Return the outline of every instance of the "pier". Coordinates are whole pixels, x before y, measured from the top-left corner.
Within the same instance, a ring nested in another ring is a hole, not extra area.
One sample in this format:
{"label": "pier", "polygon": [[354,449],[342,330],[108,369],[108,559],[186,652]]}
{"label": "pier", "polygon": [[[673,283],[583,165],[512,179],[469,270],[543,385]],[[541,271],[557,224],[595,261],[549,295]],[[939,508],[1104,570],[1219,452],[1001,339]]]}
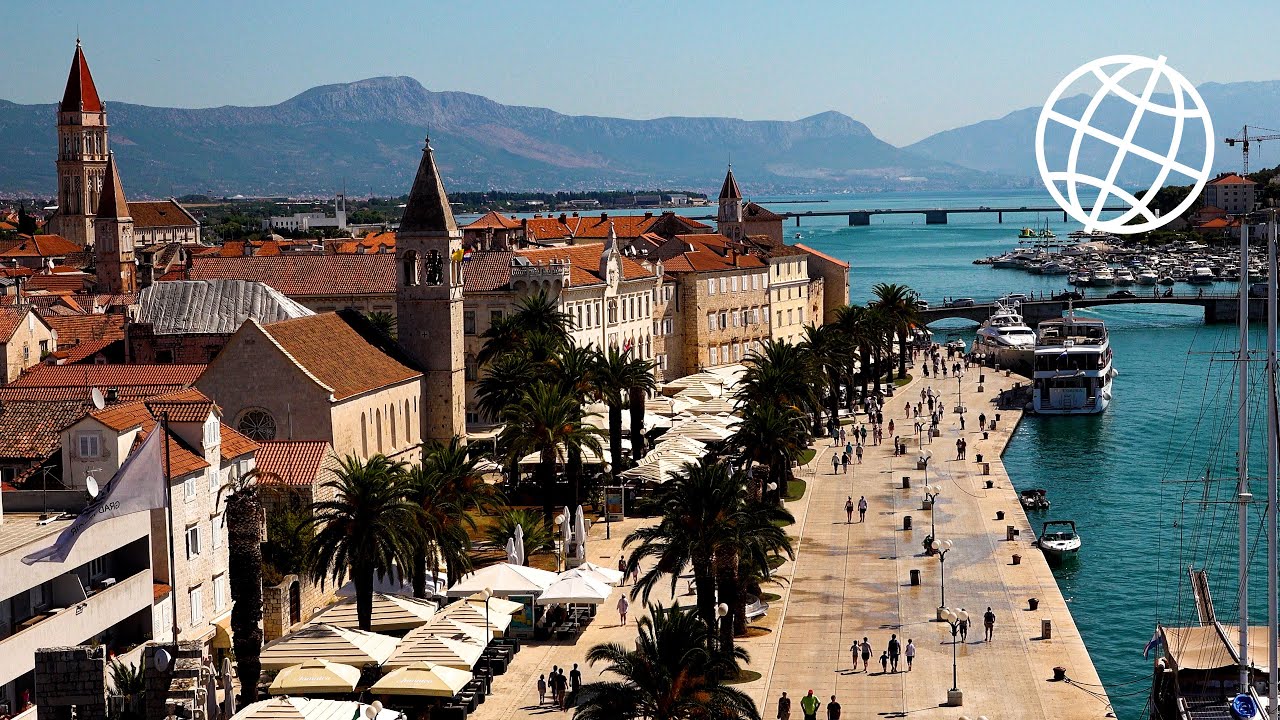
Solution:
{"label": "pier", "polygon": [[[869,226],[874,215],[923,215],[928,225],[947,224],[950,214],[996,214],[998,223],[1003,223],[1005,214],[1053,214],[1062,213],[1064,223],[1070,220],[1069,214],[1057,205],[1038,207],[1025,206],[1015,207],[991,207],[987,206],[947,208],[901,208],[830,210],[776,213],[786,218],[794,218],[796,227],[801,226],[801,219],[809,218],[848,216],[848,226]],[[1118,205],[1113,207],[1104,207],[1103,212],[1125,212],[1131,209],[1128,205]],[[716,220],[716,215],[690,216],[696,220]]]}
{"label": "pier", "polygon": [[[1194,305],[1203,307],[1205,323],[1236,323],[1239,310],[1239,296],[1235,293],[1182,293],[1169,296],[1145,296],[1140,294],[1132,298],[1108,298],[1104,296],[1086,296],[1078,301],[1027,299],[1020,302],[1021,313],[1028,324],[1032,326],[1041,321],[1060,317],[1067,311],[1069,305],[1078,308],[1118,305],[1152,304]],[[945,319],[959,318],[981,323],[991,316],[996,307],[996,300],[960,307],[934,306],[920,312],[926,325]],[[1261,321],[1266,319],[1266,298],[1251,298],[1249,304],[1250,321]]]}
{"label": "pier", "polygon": [[[793,700],[792,718],[800,718],[799,699],[811,688],[824,705],[836,694],[845,718],[877,720],[888,717],[951,720],[963,716],[1026,720],[1102,720],[1111,709],[1105,692],[1045,557],[1032,544],[1035,532],[999,459],[1022,412],[995,408],[997,394],[1024,379],[975,367],[967,369],[961,383],[967,428],[962,430],[954,411],[957,381],[917,377],[887,400],[884,415],[908,441],[909,455],[894,456],[890,434],[883,445],[867,445],[863,464],[850,466],[848,474],[831,474],[831,441],[817,439],[815,457],[796,473],[808,486],[802,498],[786,504],[797,522],[787,529],[796,546],[796,560],[783,563],[764,591],[779,594],[764,617],[751,621],[752,636],[738,641],[752,656],[746,667],[761,677],[737,686],[754,699],[763,718],[775,718],[777,699],[784,690]],[[635,603],[629,625],[618,626],[617,590],[576,643],[527,644],[507,672],[494,680],[494,694],[474,713],[477,720],[539,717],[550,707],[539,707],[535,684],[539,674],[578,663],[588,683],[601,677],[584,659],[590,647],[601,642],[635,643]],[[937,620],[944,564],[922,551],[933,520],[939,537],[954,541],[945,561],[946,604],[964,608],[974,617],[967,642],[956,645],[956,673],[963,706],[948,705],[953,676],[950,626]],[[927,471],[917,470],[917,441],[903,406],[931,384],[947,404],[940,437],[923,443],[933,453]],[[592,561],[615,566],[625,534],[653,520],[629,518],[613,525],[610,540],[601,524],[590,528]],[[916,641],[917,653],[912,671],[881,674],[878,659],[891,634]],[[868,636],[874,649],[873,672],[851,672],[849,645]],[[846,523],[844,502],[865,495],[870,506],[865,523]],[[666,597],[667,583],[661,583],[654,599],[694,604],[683,577],[673,598]],[[984,644],[982,614],[989,605],[997,616],[993,642]],[[943,487],[931,511],[921,509],[925,483]],[[985,439],[976,424],[979,412],[1000,420]],[[955,441],[962,436],[969,442],[968,460],[955,460]],[[1054,680],[1058,667],[1065,669],[1065,679]]]}

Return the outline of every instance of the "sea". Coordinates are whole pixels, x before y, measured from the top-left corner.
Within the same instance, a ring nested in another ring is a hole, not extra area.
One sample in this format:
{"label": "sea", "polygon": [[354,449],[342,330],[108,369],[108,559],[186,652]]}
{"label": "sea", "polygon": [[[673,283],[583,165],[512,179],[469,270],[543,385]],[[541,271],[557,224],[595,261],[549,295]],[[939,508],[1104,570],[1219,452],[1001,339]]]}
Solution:
{"label": "sea", "polygon": [[[1012,439],[1003,460],[1017,488],[1045,488],[1053,505],[1049,513],[1031,513],[1033,526],[1047,519],[1074,519],[1084,542],[1079,558],[1054,569],[1118,719],[1144,719],[1154,656],[1143,657],[1156,623],[1194,623],[1187,568],[1208,569],[1218,616],[1228,623],[1236,621],[1237,515],[1232,501],[1235,485],[1237,332],[1234,325],[1205,325],[1199,306],[1135,305],[1076,311],[1106,320],[1119,373],[1113,385],[1114,401],[1104,415],[1085,417],[1025,417]],[[993,214],[951,215],[949,225],[925,225],[923,215],[877,215],[870,226],[850,227],[845,216],[787,221],[787,242],[800,242],[851,263],[851,301],[865,304],[879,282],[906,284],[935,305],[945,296],[990,299],[1007,293],[1048,294],[1066,288],[1066,276],[1046,277],[971,262],[1016,247],[1020,228],[1047,226],[1063,238],[1081,227],[1057,214],[1006,214],[1002,225]],[[777,211],[909,208],[1054,206],[1046,192],[1029,191],[859,194],[753,199]],[[1249,516],[1253,590],[1249,604],[1256,624],[1265,623],[1265,539],[1261,517],[1266,481],[1254,479],[1253,488],[1261,500]],[[1251,415],[1252,478],[1265,478],[1262,413]],[[947,320],[931,327],[940,341],[956,336],[972,343],[975,324]],[[1265,330],[1252,328],[1253,347],[1263,347]],[[1221,283],[1205,292],[1235,292],[1235,284]],[[1252,401],[1261,408],[1264,396],[1253,389]],[[770,205],[769,200],[801,201]]]}

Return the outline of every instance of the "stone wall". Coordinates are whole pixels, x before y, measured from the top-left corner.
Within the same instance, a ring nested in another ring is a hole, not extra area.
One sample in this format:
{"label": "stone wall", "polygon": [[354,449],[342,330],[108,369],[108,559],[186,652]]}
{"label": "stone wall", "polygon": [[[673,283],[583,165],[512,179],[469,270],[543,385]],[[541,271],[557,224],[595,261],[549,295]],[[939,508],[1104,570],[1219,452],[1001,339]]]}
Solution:
{"label": "stone wall", "polygon": [[[309,621],[315,614],[316,609],[323,609],[333,602],[335,596],[333,584],[328,584],[324,587],[306,578],[288,574],[278,585],[263,588],[263,618],[264,642],[270,642],[285,635]],[[300,599],[298,622],[291,622],[289,594],[293,582],[298,582]]]}
{"label": "stone wall", "polygon": [[44,648],[37,651],[35,657],[35,700],[38,720],[70,720],[73,716],[78,720],[104,720],[106,716],[105,656],[103,647],[76,646]]}
{"label": "stone wall", "polygon": [[[201,667],[203,663],[203,645],[195,641],[181,641],[176,648],[172,643],[155,643],[147,645],[143,654],[144,668],[145,716],[149,719],[168,717],[167,707],[172,703],[178,716],[191,718],[195,707],[195,688],[199,681]],[[162,649],[171,656],[170,662],[164,670],[157,667],[156,653]],[[200,709],[203,715],[203,705]]]}

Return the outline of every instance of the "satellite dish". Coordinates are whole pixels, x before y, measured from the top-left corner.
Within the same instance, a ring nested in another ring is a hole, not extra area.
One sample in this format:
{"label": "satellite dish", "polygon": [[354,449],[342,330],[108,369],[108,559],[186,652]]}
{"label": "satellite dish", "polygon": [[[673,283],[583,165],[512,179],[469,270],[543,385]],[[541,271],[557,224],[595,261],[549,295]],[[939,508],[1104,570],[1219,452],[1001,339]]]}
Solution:
{"label": "satellite dish", "polygon": [[168,668],[172,660],[172,656],[164,647],[157,649],[154,655],[154,661],[156,669],[161,672],[165,672]]}
{"label": "satellite dish", "polygon": [[92,476],[86,476],[86,487],[87,491],[91,497],[95,498],[98,496],[100,489],[96,479]]}
{"label": "satellite dish", "polygon": [[105,399],[102,391],[99,388],[95,387],[91,391],[91,399],[92,403],[96,409],[100,410],[105,407]]}

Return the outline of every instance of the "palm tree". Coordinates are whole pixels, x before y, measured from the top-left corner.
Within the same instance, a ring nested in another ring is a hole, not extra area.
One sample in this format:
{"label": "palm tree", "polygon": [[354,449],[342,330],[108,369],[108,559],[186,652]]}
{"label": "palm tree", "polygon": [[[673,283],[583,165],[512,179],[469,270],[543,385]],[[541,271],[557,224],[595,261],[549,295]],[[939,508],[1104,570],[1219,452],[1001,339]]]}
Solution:
{"label": "palm tree", "polygon": [[366,319],[372,327],[387,339],[393,341],[397,339],[397,318],[393,313],[386,311],[372,311],[365,314]]}
{"label": "palm tree", "polygon": [[258,683],[262,670],[260,656],[264,635],[261,625],[263,601],[263,570],[262,537],[263,511],[259,489],[261,479],[279,477],[256,469],[220,488],[219,494],[225,491],[228,555],[228,583],[232,601],[230,620],[234,654],[245,703],[256,702]]}
{"label": "palm tree", "polygon": [[[552,546],[557,538],[557,530],[535,511],[521,508],[513,508],[500,513],[486,532],[487,541],[500,548],[504,547],[508,539],[514,536],[516,525],[521,526],[524,536],[524,545],[527,556],[536,551]],[[524,564],[528,564],[527,557]]]}
{"label": "palm tree", "polygon": [[[582,408],[595,394],[595,376],[599,353],[595,348],[567,345],[555,356],[547,360],[555,378],[569,395],[575,398],[578,409],[577,420],[583,420]],[[566,449],[566,478],[573,493],[573,505],[580,504],[582,495],[581,490],[583,474],[583,462],[580,448],[571,446]]]}
{"label": "palm tree", "polygon": [[795,520],[787,510],[774,504],[745,499],[741,507],[734,515],[730,524],[734,537],[717,549],[715,558],[717,579],[718,599],[729,606],[731,613],[721,620],[720,635],[721,648],[732,648],[735,636],[746,635],[746,602],[747,586],[755,583],[758,577],[768,578],[772,568],[770,562],[780,553],[794,560],[794,548],[783,527]]}
{"label": "palm tree", "polygon": [[[838,422],[839,401],[841,382],[842,358],[848,351],[847,344],[836,326],[830,325],[817,326],[807,325],[804,329],[805,338],[800,345],[810,354],[812,364],[821,380],[819,387],[826,392],[828,401],[827,408],[831,422]],[[814,424],[814,436],[822,435],[820,413],[815,413]]]}
{"label": "palm tree", "polygon": [[[743,419],[727,442],[730,446],[736,448],[745,462],[744,469],[753,480],[756,474],[751,471],[754,464],[768,465],[768,481],[776,486],[775,501],[785,493],[790,478],[792,462],[797,461],[807,448],[808,436],[804,415],[794,408],[772,403],[750,404],[743,414]],[[760,490],[764,483],[755,481],[752,493],[754,497],[765,497]]]}
{"label": "palm tree", "polygon": [[[869,379],[875,371],[872,366],[885,339],[877,324],[877,315],[864,306],[848,305],[837,309],[836,327],[850,350],[856,350],[856,356],[852,351],[845,355],[848,359],[845,371],[848,387],[852,388],[855,379],[859,385],[862,396],[866,394]],[[849,392],[847,400],[849,410],[854,410],[856,399],[854,392]],[[854,362],[860,363],[860,369],[855,371]]]}
{"label": "palm tree", "polygon": [[557,303],[544,291],[540,290],[534,294],[524,298],[513,313],[496,322],[481,336],[485,343],[476,360],[482,365],[507,353],[519,351],[524,347],[529,336],[537,334],[545,335],[556,348],[570,344],[569,331],[572,326],[572,318],[557,308]]}
{"label": "palm tree", "polygon": [[422,509],[418,519],[422,547],[415,553],[411,569],[414,597],[427,598],[426,585],[429,574],[433,575],[443,559],[448,578],[458,578],[471,569],[471,533],[477,529],[473,511],[488,511],[501,502],[501,494],[495,487],[485,482],[476,460],[470,457],[459,437],[455,436],[447,445],[434,442],[426,447],[423,464],[408,469],[405,476],[406,498]]}
{"label": "palm tree", "polygon": [[415,553],[421,546],[419,523],[422,508],[406,499],[405,464],[378,454],[363,462],[354,454],[341,459],[333,478],[324,483],[323,489],[332,495],[331,499],[315,502],[313,507],[316,530],[309,565],[313,579],[322,583],[329,579],[338,584],[349,575],[354,583],[359,627],[367,631],[371,629],[372,599],[375,574],[381,577],[396,570],[413,567]]}
{"label": "palm tree", "polygon": [[598,355],[594,376],[597,395],[605,402],[609,410],[609,433],[611,468],[615,474],[624,469],[621,443],[622,439],[622,412],[626,404],[630,404],[631,436],[634,460],[640,458],[636,453],[643,448],[643,396],[657,387],[652,372],[654,363],[632,356],[630,351],[620,351],[615,347],[610,347],[607,351]]}
{"label": "palm tree", "polygon": [[731,654],[708,651],[708,630],[693,614],[683,611],[678,604],[669,609],[655,603],[649,607],[649,615],[640,619],[635,648],[631,651],[616,642],[594,646],[587,654],[588,663],[606,663],[602,672],[617,676],[617,680],[599,681],[583,685],[578,701],[576,717],[585,720],[697,720],[728,719],[759,720],[759,713],[750,697],[735,688],[720,684],[719,678],[737,676],[739,663],[749,660],[746,651],[738,647]]}
{"label": "palm tree", "polygon": [[883,312],[887,322],[899,339],[898,373],[900,377],[906,377],[907,344],[912,328],[920,324],[921,320],[918,297],[914,290],[904,285],[879,283],[872,287],[876,298],[874,305]]}
{"label": "palm tree", "polygon": [[143,671],[135,664],[126,665],[117,659],[112,659],[109,664],[109,672],[111,683],[110,696],[120,698],[120,708],[118,713],[111,712],[109,716],[114,720],[142,720],[145,716],[143,701],[146,683]]}
{"label": "palm tree", "polygon": [[813,364],[811,355],[803,348],[784,341],[771,340],[763,342],[761,347],[748,355],[745,362],[747,369],[740,382],[737,397],[739,406],[748,407],[754,404],[774,403],[793,407],[803,412],[820,411],[821,405],[815,388],[820,382],[819,372]]}
{"label": "palm tree", "polygon": [[499,443],[505,448],[510,458],[517,460],[527,454],[537,452],[540,457],[535,472],[535,480],[541,491],[545,519],[549,523],[553,514],[553,494],[555,482],[555,468],[563,448],[587,449],[599,454],[601,448],[596,428],[585,425],[581,420],[581,404],[558,383],[539,380],[532,383],[518,400],[504,408],[500,416],[504,426],[499,436]]}

